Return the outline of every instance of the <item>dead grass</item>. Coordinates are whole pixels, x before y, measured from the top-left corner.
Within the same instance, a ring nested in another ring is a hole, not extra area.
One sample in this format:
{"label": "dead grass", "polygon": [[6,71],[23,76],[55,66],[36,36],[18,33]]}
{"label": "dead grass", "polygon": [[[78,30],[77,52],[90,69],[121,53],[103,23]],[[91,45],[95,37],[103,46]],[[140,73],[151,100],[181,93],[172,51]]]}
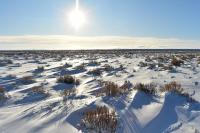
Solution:
{"label": "dead grass", "polygon": [[6,96],[6,91],[4,87],[0,86],[0,101],[5,100],[9,97]]}
{"label": "dead grass", "polygon": [[76,90],[74,89],[65,89],[61,92],[61,96],[66,97],[76,94]]}
{"label": "dead grass", "polygon": [[182,90],[184,90],[181,85],[182,84],[180,84],[175,81],[173,81],[169,83],[164,85],[161,90],[161,92],[173,92],[181,96],[186,97],[189,102],[198,102],[193,98],[191,97],[193,96],[191,96],[187,93]]}
{"label": "dead grass", "polygon": [[157,93],[156,88],[156,84],[152,83],[146,84],[141,83],[137,83],[134,87],[134,89],[142,91],[148,94],[156,95],[155,94]]}
{"label": "dead grass", "polygon": [[111,111],[105,106],[101,107],[98,107],[95,109],[88,110],[84,112],[84,115],[82,119],[81,120],[81,126],[87,129],[94,130],[97,132],[105,132],[105,131],[110,133],[114,133],[116,130],[118,124],[117,115],[115,111],[113,110]]}
{"label": "dead grass", "polygon": [[104,95],[115,97],[121,95],[119,94],[123,94],[127,92],[128,92],[128,91],[132,86],[132,85],[129,81],[125,81],[123,85],[121,86],[120,86],[117,84],[113,82],[109,81],[100,81],[100,86],[101,84],[102,88],[100,92],[97,92],[97,96],[101,95],[102,94],[106,94]]}
{"label": "dead grass", "polygon": [[107,64],[106,63],[103,67],[103,70],[108,72],[109,71],[115,70],[114,69],[111,65]]}
{"label": "dead grass", "polygon": [[94,68],[96,69],[93,69],[89,71],[88,70],[88,74],[95,76],[101,76],[102,72],[102,69],[98,68]]}
{"label": "dead grass", "polygon": [[43,72],[44,70],[44,66],[38,66],[36,70],[36,71]]}
{"label": "dead grass", "polygon": [[74,68],[74,69],[82,71],[87,69],[86,68],[86,67],[84,63],[83,63],[79,65]]}
{"label": "dead grass", "polygon": [[35,82],[35,81],[32,76],[25,76],[21,78],[21,83],[24,84],[30,84]]}
{"label": "dead grass", "polygon": [[138,66],[143,67],[147,67],[149,65],[145,62],[139,62]]}
{"label": "dead grass", "polygon": [[46,91],[45,90],[43,86],[35,86],[31,88],[31,91],[34,93],[38,94],[42,94],[46,96],[47,96],[51,95]]}
{"label": "dead grass", "polygon": [[0,87],[0,93],[3,94],[5,93],[5,88],[1,86]]}
{"label": "dead grass", "polygon": [[88,65],[89,66],[96,66],[100,65],[100,62],[98,62],[93,60],[89,62]]}
{"label": "dead grass", "polygon": [[164,91],[170,92],[168,91],[173,91],[180,94],[183,92],[183,88],[182,88],[181,84],[180,84],[175,81],[173,81],[169,83],[164,85],[164,86],[161,91],[166,92]]}
{"label": "dead grass", "polygon": [[63,75],[65,76],[60,76],[57,80],[58,83],[62,83],[71,84],[79,85],[80,84],[80,80],[75,78],[76,77],[74,77],[70,75]]}
{"label": "dead grass", "polygon": [[185,62],[176,58],[173,58],[171,62],[171,65],[176,66],[182,66],[180,65],[184,63]]}

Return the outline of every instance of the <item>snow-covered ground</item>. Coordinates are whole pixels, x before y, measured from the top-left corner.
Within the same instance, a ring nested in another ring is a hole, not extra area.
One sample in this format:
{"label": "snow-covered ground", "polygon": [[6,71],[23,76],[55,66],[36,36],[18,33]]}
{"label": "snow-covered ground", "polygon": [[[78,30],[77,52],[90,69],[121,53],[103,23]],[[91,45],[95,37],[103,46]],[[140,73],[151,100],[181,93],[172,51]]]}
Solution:
{"label": "snow-covered ground", "polygon": [[[6,98],[0,100],[0,133],[67,133],[96,132],[84,129],[80,125],[85,110],[99,106],[105,106],[116,111],[118,121],[116,133],[166,133],[170,132],[179,133],[200,133],[200,64],[200,54],[196,53],[192,55],[186,53],[178,54],[158,53],[160,54],[152,53],[128,54],[124,52],[110,54],[109,52],[103,54],[97,53],[71,53],[59,54],[59,52],[48,52],[37,52],[39,53],[29,52],[14,53],[12,52],[0,54],[0,86],[5,89]],[[130,81],[132,87],[124,94],[114,97],[102,95],[98,96],[96,94],[102,87],[99,80],[112,81],[120,86],[126,81]],[[165,92],[159,91],[163,86],[171,81],[175,81],[181,84],[184,92],[189,94],[193,101],[189,100],[185,97],[172,92]],[[143,83],[145,84],[152,83],[156,84],[157,94],[153,95],[134,89],[134,85],[138,83]],[[57,80],[62,75],[71,75],[80,80],[80,85],[62,83],[58,83]],[[184,63],[180,66],[173,66],[169,69],[164,69],[163,65],[169,66],[173,57],[184,60]],[[66,89],[70,90],[74,89],[76,94],[66,97],[61,94]],[[32,88],[38,86],[42,86],[45,93],[34,92]],[[100,68],[101,75],[94,75],[88,72]],[[31,80],[30,82],[23,82],[28,75]],[[110,66],[110,70],[102,69],[105,65]],[[85,69],[77,69],[82,63]],[[40,69],[37,67],[43,67],[45,70]],[[147,63],[147,65],[141,65],[142,63]],[[163,57],[161,60],[159,57]]]}

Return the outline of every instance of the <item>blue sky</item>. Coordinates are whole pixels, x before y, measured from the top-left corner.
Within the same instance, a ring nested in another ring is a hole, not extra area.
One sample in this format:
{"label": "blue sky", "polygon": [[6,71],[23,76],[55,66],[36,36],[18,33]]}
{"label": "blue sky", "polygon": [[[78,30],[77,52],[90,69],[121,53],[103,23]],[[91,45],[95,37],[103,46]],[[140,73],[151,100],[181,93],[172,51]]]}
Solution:
{"label": "blue sky", "polygon": [[[86,9],[89,13],[88,21],[90,21],[87,27],[84,28],[83,32],[76,34],[87,35],[111,35],[130,36],[173,37],[195,39],[199,39],[200,35],[200,0],[80,0],[81,6]],[[67,22],[66,24],[64,11],[74,6],[74,0],[0,0],[0,35],[10,35],[43,34],[72,34],[74,33],[71,28],[66,28]]]}
{"label": "blue sky", "polygon": [[80,6],[87,14],[87,18],[88,24],[79,31],[78,32],[73,30],[66,21],[67,17],[66,15],[72,8],[74,6],[75,0],[0,0],[0,36],[11,36],[34,35],[62,35],[93,36],[115,36],[142,37],[165,38],[174,38],[190,40],[200,40],[200,0],[80,0]]}

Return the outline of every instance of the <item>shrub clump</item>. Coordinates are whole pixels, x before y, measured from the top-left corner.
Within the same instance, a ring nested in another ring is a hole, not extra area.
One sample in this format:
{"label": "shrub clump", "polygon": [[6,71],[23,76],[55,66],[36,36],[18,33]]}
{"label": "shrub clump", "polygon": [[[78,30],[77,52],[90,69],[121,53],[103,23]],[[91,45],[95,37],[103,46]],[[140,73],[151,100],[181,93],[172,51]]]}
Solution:
{"label": "shrub clump", "polygon": [[132,85],[129,81],[125,81],[123,85],[121,86],[120,86],[117,84],[113,82],[107,81],[101,81],[101,85],[103,86],[102,88],[102,92],[100,93],[104,93],[108,96],[112,96],[114,97],[127,92],[132,86]]}
{"label": "shrub clump", "polygon": [[115,111],[113,110],[111,111],[105,106],[101,107],[98,107],[95,109],[88,110],[84,112],[84,115],[82,119],[81,120],[81,126],[87,129],[91,130],[95,130],[97,132],[108,132],[112,133],[116,132],[116,129],[118,124],[117,115]]}
{"label": "shrub clump", "polygon": [[102,69],[98,68],[94,69],[93,69],[88,72],[88,74],[96,76],[101,76],[102,72]]}
{"label": "shrub clump", "polygon": [[35,81],[32,76],[25,76],[21,78],[21,83],[24,84],[31,84],[35,82]]}
{"label": "shrub clump", "polygon": [[114,68],[108,64],[106,64],[103,66],[103,70],[108,72],[109,71],[115,70],[114,69]]}
{"label": "shrub clump", "polygon": [[38,66],[36,70],[38,72],[43,72],[44,70],[44,66]]}
{"label": "shrub clump", "polygon": [[7,96],[6,95],[6,91],[4,87],[0,86],[0,102],[1,100],[5,100],[9,97]]}
{"label": "shrub clump", "polygon": [[98,62],[93,60],[89,62],[88,65],[89,66],[95,66],[100,65],[100,62]]}
{"label": "shrub clump", "polygon": [[147,67],[149,65],[147,63],[143,62],[139,62],[138,66],[143,67]]}
{"label": "shrub clump", "polygon": [[106,95],[111,96],[115,96],[121,93],[120,88],[118,85],[113,82],[106,82],[104,85],[103,89],[106,94]]}
{"label": "shrub clump", "polygon": [[66,62],[63,66],[64,67],[68,67],[66,68],[71,67],[72,67],[72,65]]}
{"label": "shrub clump", "polygon": [[148,94],[152,94],[155,95],[157,93],[156,88],[156,84],[152,83],[146,84],[141,83],[137,83],[134,87],[134,89],[142,91]]}
{"label": "shrub clump", "polygon": [[63,96],[65,98],[69,96],[73,95],[77,92],[76,91],[75,89],[65,89],[61,92],[61,96]]}
{"label": "shrub clump", "polygon": [[63,75],[65,76],[60,76],[57,80],[58,83],[62,83],[71,84],[79,85],[80,84],[80,80],[75,78],[76,77],[74,77],[70,75]]}
{"label": "shrub clump", "polygon": [[85,65],[84,63],[81,64],[75,67],[75,69],[81,71],[85,71],[86,70]]}
{"label": "shrub clump", "polygon": [[173,58],[171,62],[172,65],[175,66],[182,66],[180,65],[184,63],[185,62],[176,58]]}
{"label": "shrub clump", "polygon": [[0,58],[0,66],[5,66],[11,64],[13,64],[13,61],[8,59],[5,59],[1,60]]}
{"label": "shrub clump", "polygon": [[180,84],[175,81],[173,81],[169,83],[164,85],[164,87],[162,87],[161,91],[164,92],[173,92],[181,96],[186,97],[188,101],[193,102],[198,102],[193,98],[188,94],[189,93],[184,92],[182,87],[181,84]]}
{"label": "shrub clump", "polygon": [[171,91],[175,92],[179,94],[181,94],[183,91],[183,87],[182,89],[181,84],[180,84],[175,81],[173,81],[169,83],[164,85],[164,88],[163,86],[162,91],[169,91],[167,92]]}
{"label": "shrub clump", "polygon": [[40,94],[47,96],[51,95],[46,91],[45,90],[43,87],[44,86],[35,86],[31,88],[31,90],[33,93]]}

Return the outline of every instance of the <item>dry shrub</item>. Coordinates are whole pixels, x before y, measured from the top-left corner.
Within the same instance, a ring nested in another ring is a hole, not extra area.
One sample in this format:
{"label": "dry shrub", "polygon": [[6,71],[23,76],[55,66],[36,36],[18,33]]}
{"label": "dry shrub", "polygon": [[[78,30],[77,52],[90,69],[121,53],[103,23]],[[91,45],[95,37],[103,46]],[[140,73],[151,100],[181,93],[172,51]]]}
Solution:
{"label": "dry shrub", "polygon": [[161,90],[164,91],[172,91],[176,92],[180,94],[183,92],[183,87],[182,89],[181,84],[180,84],[175,81],[173,81],[169,83],[164,85],[163,89]]}
{"label": "dry shrub", "polygon": [[3,100],[7,99],[8,97],[6,95],[6,91],[4,87],[0,86],[0,101]]}
{"label": "dry shrub", "polygon": [[148,62],[152,62],[152,58],[151,60],[150,56],[146,56],[145,61]]}
{"label": "dry shrub", "polygon": [[162,67],[164,68],[162,69],[172,71],[174,69],[172,65],[166,65]]}
{"label": "dry shrub", "polygon": [[31,91],[34,93],[38,94],[42,94],[46,96],[47,96],[51,95],[46,91],[45,90],[43,87],[44,86],[35,86],[31,88]]}
{"label": "dry shrub", "polygon": [[188,94],[189,93],[183,92],[183,88],[182,88],[181,84],[180,84],[175,81],[173,81],[169,83],[164,85],[164,87],[160,90],[163,92],[167,92],[165,91],[170,92],[174,92],[179,95],[185,97],[186,97],[189,102],[198,102],[193,98]]}
{"label": "dry shrub", "polygon": [[0,66],[5,66],[11,64],[13,64],[13,61],[8,59],[5,59],[1,60],[0,58]]}
{"label": "dry shrub", "polygon": [[107,132],[114,133],[116,130],[118,122],[117,117],[117,115],[115,111],[111,111],[105,106],[101,107],[98,107],[95,109],[88,110],[84,112],[84,115],[82,119],[81,120],[81,125],[87,129],[96,130],[98,132]]}
{"label": "dry shrub", "polygon": [[184,63],[185,62],[176,58],[173,58],[171,62],[172,65],[177,66],[182,66],[180,65]]}
{"label": "dry shrub", "polygon": [[21,83],[24,84],[30,84],[35,82],[35,81],[32,76],[25,76],[21,78]]}
{"label": "dry shrub", "polygon": [[100,65],[100,62],[94,61],[90,61],[88,64],[88,66],[95,66]]}
{"label": "dry shrub", "polygon": [[40,72],[43,72],[44,70],[44,66],[38,66],[36,70]]}
{"label": "dry shrub", "polygon": [[148,69],[152,69],[151,70],[156,68],[156,64],[154,63],[149,63],[148,65]]}
{"label": "dry shrub", "polygon": [[97,69],[93,69],[88,72],[88,74],[96,76],[101,76],[102,72],[103,71],[99,68],[95,68]]}
{"label": "dry shrub", "polygon": [[110,71],[114,70],[114,68],[108,64],[106,64],[103,66],[103,70],[106,71]]}
{"label": "dry shrub", "polygon": [[75,94],[76,92],[76,90],[74,89],[65,89],[65,91],[64,89],[62,93],[61,91],[61,95],[64,97],[67,97]]}
{"label": "dry shrub", "polygon": [[111,96],[115,96],[121,93],[120,87],[118,85],[113,82],[106,82],[103,88],[103,89],[106,94],[106,95]]}
{"label": "dry shrub", "polygon": [[1,86],[0,87],[0,94],[4,94],[5,92],[5,88]]}
{"label": "dry shrub", "polygon": [[80,70],[81,71],[86,70],[85,65],[84,63],[81,64],[75,67],[76,70]]}
{"label": "dry shrub", "polygon": [[198,57],[197,60],[197,64],[200,64],[200,57]]}
{"label": "dry shrub", "polygon": [[139,62],[138,66],[143,67],[147,67],[149,65],[147,63],[143,62]]}
{"label": "dry shrub", "polygon": [[125,81],[123,85],[121,86],[120,86],[117,84],[113,82],[107,81],[100,81],[100,85],[103,86],[102,89],[103,90],[99,93],[104,93],[108,96],[112,96],[114,97],[127,92],[132,86],[132,85],[129,81]]}
{"label": "dry shrub", "polygon": [[9,74],[8,77],[12,78],[16,78],[16,75],[14,74]]}
{"label": "dry shrub", "polygon": [[72,67],[72,65],[68,63],[66,63],[62,66],[65,67]]}
{"label": "dry shrub", "polygon": [[141,83],[137,83],[134,87],[134,89],[142,91],[148,94],[153,94],[154,96],[157,92],[156,91],[156,84],[152,83],[146,84]]}
{"label": "dry shrub", "polygon": [[119,70],[122,70],[120,71],[125,70],[125,68],[122,64],[119,66]]}
{"label": "dry shrub", "polygon": [[124,83],[120,88],[120,89],[122,92],[126,92],[132,87],[132,83],[129,82],[131,81],[125,81]]}
{"label": "dry shrub", "polygon": [[70,75],[63,75],[65,76],[60,76],[57,80],[57,82],[61,83],[72,84],[79,85],[80,84],[80,80],[75,78],[76,77],[74,77]]}

